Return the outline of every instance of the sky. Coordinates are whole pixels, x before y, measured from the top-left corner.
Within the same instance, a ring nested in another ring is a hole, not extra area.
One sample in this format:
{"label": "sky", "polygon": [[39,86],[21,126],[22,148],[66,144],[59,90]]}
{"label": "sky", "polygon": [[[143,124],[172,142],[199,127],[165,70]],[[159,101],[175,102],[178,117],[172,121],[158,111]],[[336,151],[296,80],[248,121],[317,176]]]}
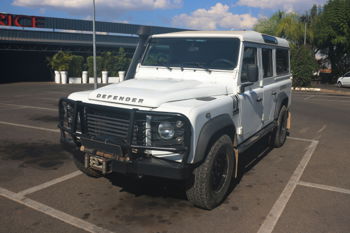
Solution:
{"label": "sky", "polygon": [[[117,22],[158,26],[172,27],[201,30],[234,30],[251,29],[260,18],[269,17],[276,11],[281,10],[289,12],[304,13],[311,8],[312,4],[323,5],[328,0],[224,0],[96,0],[96,20],[102,21]],[[92,19],[92,0],[0,0],[0,12],[16,14],[79,19]]]}

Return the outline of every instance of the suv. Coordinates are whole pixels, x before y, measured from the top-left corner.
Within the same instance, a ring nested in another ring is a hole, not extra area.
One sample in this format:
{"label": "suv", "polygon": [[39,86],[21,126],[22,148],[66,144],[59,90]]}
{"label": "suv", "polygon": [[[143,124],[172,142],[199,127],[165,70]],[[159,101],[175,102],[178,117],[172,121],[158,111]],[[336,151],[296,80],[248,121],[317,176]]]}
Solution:
{"label": "suv", "polygon": [[59,127],[61,131],[61,142],[65,148],[73,153],[76,166],[87,175],[95,177],[114,172],[141,176],[146,175],[188,181],[186,193],[189,200],[196,206],[206,209],[212,209],[221,203],[227,194],[231,182],[237,180],[239,176],[238,165],[241,153],[265,135],[270,134],[271,143],[275,148],[284,145],[288,131],[289,108],[291,103],[291,78],[289,56],[289,46],[286,40],[250,31],[235,32],[231,31],[223,32],[187,31],[183,32],[160,34],[141,38],[126,76],[126,81],[92,90],[73,93],[59,101]]}

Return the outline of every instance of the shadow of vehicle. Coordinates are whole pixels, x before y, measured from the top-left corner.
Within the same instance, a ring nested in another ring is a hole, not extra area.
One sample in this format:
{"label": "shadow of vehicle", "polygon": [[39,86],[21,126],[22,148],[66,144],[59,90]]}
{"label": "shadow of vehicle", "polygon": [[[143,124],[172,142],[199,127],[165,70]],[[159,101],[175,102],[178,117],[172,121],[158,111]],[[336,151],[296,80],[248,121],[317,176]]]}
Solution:
{"label": "shadow of vehicle", "polygon": [[[132,194],[136,196],[142,196],[170,198],[181,200],[187,200],[185,192],[186,188],[187,182],[162,178],[152,177],[145,176],[141,177],[124,175],[116,173],[107,175],[107,177],[112,184],[122,188],[121,192],[127,192]],[[255,166],[261,160],[272,150],[269,144],[269,135],[267,135],[254,144],[254,145],[242,154],[240,155],[239,166],[239,170],[238,179],[234,182],[232,182],[231,187],[227,195],[228,195],[232,192],[234,188],[240,181],[243,175]]]}

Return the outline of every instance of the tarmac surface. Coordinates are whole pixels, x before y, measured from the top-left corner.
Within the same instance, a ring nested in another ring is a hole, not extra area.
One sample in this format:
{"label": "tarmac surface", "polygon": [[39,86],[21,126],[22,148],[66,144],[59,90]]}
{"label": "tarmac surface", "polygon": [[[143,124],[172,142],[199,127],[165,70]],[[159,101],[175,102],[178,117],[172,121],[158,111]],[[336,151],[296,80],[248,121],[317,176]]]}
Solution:
{"label": "tarmac surface", "polygon": [[232,191],[222,205],[211,211],[202,210],[194,207],[186,200],[183,182],[147,177],[140,179],[115,174],[104,178],[93,179],[80,173],[74,165],[70,155],[62,150],[59,144],[59,132],[57,128],[57,107],[58,99],[74,91],[91,89],[93,85],[58,85],[51,83],[0,84],[0,231],[5,233],[28,232],[44,233],[49,232],[168,232],[237,232],[241,233],[270,232],[330,232],[345,233],[350,232],[350,123],[350,96],[326,94],[321,92],[315,93],[294,92],[292,103],[292,128],[288,139],[282,148],[270,150],[267,146],[266,140],[262,139],[251,150],[240,156],[240,163],[245,164],[245,172],[240,182]]}

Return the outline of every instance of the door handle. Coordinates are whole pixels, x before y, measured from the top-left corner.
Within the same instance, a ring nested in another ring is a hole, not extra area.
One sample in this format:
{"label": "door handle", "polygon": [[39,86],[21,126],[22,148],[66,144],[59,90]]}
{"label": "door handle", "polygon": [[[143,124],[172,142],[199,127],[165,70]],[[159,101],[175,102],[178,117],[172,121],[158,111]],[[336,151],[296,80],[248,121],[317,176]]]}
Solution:
{"label": "door handle", "polygon": [[260,97],[259,97],[255,100],[258,102],[260,102],[264,99]]}
{"label": "door handle", "polygon": [[278,93],[275,91],[271,93],[273,94],[271,95],[276,95]]}

